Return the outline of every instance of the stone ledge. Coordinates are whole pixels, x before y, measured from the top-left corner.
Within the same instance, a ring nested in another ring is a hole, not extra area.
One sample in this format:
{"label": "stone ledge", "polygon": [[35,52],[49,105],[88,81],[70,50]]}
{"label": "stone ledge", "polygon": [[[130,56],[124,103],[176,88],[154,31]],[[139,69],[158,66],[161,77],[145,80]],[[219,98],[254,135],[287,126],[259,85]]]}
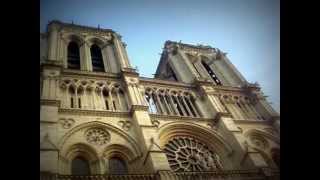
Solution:
{"label": "stone ledge", "polygon": [[99,110],[90,110],[78,109],[64,108],[60,108],[58,111],[58,113],[65,114],[74,114],[79,115],[96,116],[113,117],[131,117],[130,112],[126,111],[117,111]]}

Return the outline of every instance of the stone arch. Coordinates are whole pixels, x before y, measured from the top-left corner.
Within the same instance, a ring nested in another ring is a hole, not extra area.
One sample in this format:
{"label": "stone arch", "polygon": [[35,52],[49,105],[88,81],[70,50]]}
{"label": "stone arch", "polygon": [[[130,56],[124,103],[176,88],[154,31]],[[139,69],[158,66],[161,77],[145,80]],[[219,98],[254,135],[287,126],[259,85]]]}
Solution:
{"label": "stone arch", "polygon": [[104,161],[105,169],[107,172],[109,168],[109,164],[108,162],[110,158],[114,158],[114,157],[122,159],[126,165],[126,166],[129,171],[132,169],[135,169],[132,166],[133,161],[136,160],[137,157],[135,157],[134,153],[127,147],[123,145],[117,144],[111,144],[106,147],[103,152],[103,155],[105,162]]}
{"label": "stone arch", "polygon": [[100,170],[99,163],[99,158],[97,153],[94,148],[87,144],[81,143],[76,143],[68,147],[64,154],[60,154],[60,159],[63,160],[61,159],[65,160],[60,164],[65,166],[64,168],[60,168],[65,172],[63,173],[71,174],[72,172],[72,162],[74,158],[80,157],[84,159],[88,162],[90,170],[90,174],[98,174]]}
{"label": "stone arch", "polygon": [[246,130],[244,133],[244,136],[247,137],[249,137],[251,135],[256,135],[261,136],[270,140],[274,142],[279,145],[280,143],[280,138],[276,136],[275,135],[268,132],[264,130],[256,129],[248,129],[250,130]]}
{"label": "stone arch", "polygon": [[103,49],[103,48],[106,43],[105,41],[98,37],[94,36],[87,38],[87,40],[89,47],[90,47],[95,44],[99,47],[101,48],[99,49]]}
{"label": "stone arch", "polygon": [[[254,145],[250,147],[252,148],[261,154],[261,155],[264,159],[270,168],[271,167],[278,167],[277,162],[274,161],[273,156],[276,149],[279,149],[280,143],[280,139],[272,134],[264,130],[258,129],[250,129],[248,130],[247,130],[243,133],[245,137],[249,140],[252,136],[253,137],[257,138],[258,144],[262,144],[261,146],[253,144]],[[273,142],[275,144],[271,145],[269,141]]]}
{"label": "stone arch", "polygon": [[72,41],[78,44],[79,48],[85,41],[80,35],[73,33],[69,33],[70,34],[66,34],[64,37],[65,43],[67,45]]}
{"label": "stone arch", "polygon": [[[91,128],[101,128],[106,129],[111,132],[115,133],[122,137],[124,140],[128,142],[128,145],[132,152],[133,157],[136,157],[141,155],[142,153],[140,148],[136,140],[134,139],[122,130],[116,127],[109,124],[97,121],[93,121],[93,122],[84,123],[77,126],[76,126],[64,135],[61,139],[58,144],[59,150],[60,148],[61,155],[65,155],[68,148],[65,144],[72,135],[84,129]],[[103,155],[102,154],[98,152],[98,157],[100,157]]]}
{"label": "stone arch", "polygon": [[[197,124],[189,122],[171,122],[173,123],[169,123],[162,125],[159,129],[159,137],[158,135],[159,143],[160,147],[163,147],[169,140],[175,136],[183,135],[193,137],[202,141],[218,151],[218,153],[220,153],[226,155],[230,155],[234,152],[231,146],[221,135],[214,131],[208,129]],[[215,141],[212,140],[214,139]]]}
{"label": "stone arch", "polygon": [[173,122],[161,126],[159,130],[159,134],[158,138],[161,149],[164,150],[165,145],[171,140],[177,137],[187,137],[192,138],[206,145],[209,149],[213,151],[218,155],[224,169],[234,168],[230,157],[234,151],[229,143],[218,133],[214,131],[208,129],[197,124],[189,122]]}

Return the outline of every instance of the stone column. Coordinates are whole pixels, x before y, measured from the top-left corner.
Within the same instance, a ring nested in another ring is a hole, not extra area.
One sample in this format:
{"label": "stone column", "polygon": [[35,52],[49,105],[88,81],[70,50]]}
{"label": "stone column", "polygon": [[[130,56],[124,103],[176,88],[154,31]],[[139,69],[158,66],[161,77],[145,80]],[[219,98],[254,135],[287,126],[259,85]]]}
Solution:
{"label": "stone column", "polygon": [[109,43],[106,43],[106,44],[102,46],[101,50],[103,61],[104,68],[105,72],[111,72],[111,67],[110,63],[109,52],[107,48],[109,45]]}
{"label": "stone column", "polygon": [[194,105],[190,97],[189,96],[187,97],[190,104],[194,111],[196,115],[196,117],[200,117],[199,113],[197,109]]}
{"label": "stone column", "polygon": [[168,95],[169,97],[170,103],[172,104],[175,114],[176,115],[180,115],[178,110],[177,107],[176,107],[174,102],[172,98],[172,95]]}
{"label": "stone column", "polygon": [[87,42],[83,42],[80,47],[80,56],[81,70],[88,71],[92,71],[92,67],[91,54],[89,44]]}
{"label": "stone column", "polygon": [[114,41],[113,39],[114,45],[118,59],[119,60],[121,69],[124,68],[130,68],[129,63],[128,63],[126,58],[124,54],[125,54],[124,50],[123,50],[124,48],[122,47],[122,43],[118,35],[114,34],[113,33]]}
{"label": "stone column", "polygon": [[188,105],[187,104],[186,100],[185,102],[185,98],[183,95],[181,98],[185,106],[187,111],[188,111],[190,116],[192,117],[193,115]]}
{"label": "stone column", "polygon": [[182,112],[184,116],[187,116],[187,113],[186,113],[184,108],[180,102],[178,96],[174,96],[175,99]]}
{"label": "stone column", "polygon": [[[144,163],[144,171],[147,173],[154,173],[160,170],[169,170],[170,168],[165,155],[160,149],[154,147],[158,147],[153,144],[152,138],[157,136],[157,128],[152,124],[151,119],[148,112],[148,107],[141,104],[141,100],[136,100],[137,96],[133,93],[137,93],[132,89],[138,87],[139,83],[138,75],[133,75],[129,76],[124,74],[124,78],[131,103],[131,107],[132,119],[133,129],[137,135],[137,140],[143,153],[141,157]],[[140,102],[140,104],[137,103]]]}
{"label": "stone column", "polygon": [[54,24],[52,24],[49,26],[49,30],[48,47],[48,59],[51,60],[57,60],[57,45],[58,41],[57,43],[58,37],[58,25]]}

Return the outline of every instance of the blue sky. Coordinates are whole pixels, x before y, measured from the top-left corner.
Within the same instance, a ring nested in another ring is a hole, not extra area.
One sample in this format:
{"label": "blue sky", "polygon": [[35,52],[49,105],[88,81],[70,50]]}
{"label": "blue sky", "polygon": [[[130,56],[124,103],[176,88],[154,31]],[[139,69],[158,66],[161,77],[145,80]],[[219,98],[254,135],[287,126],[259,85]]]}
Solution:
{"label": "blue sky", "polygon": [[44,33],[46,24],[52,19],[95,27],[99,24],[101,28],[109,28],[114,30],[122,35],[124,41],[127,45],[128,54],[131,64],[135,67],[137,66],[141,76],[152,77],[156,70],[165,40],[180,41],[185,43],[209,45],[218,48],[227,53],[230,60],[239,70],[249,82],[258,82],[262,87],[263,92],[268,96],[268,100],[276,110],[280,112],[280,2],[276,0],[176,0],[77,0],[55,0],[53,1],[41,0],[40,13],[40,31]]}

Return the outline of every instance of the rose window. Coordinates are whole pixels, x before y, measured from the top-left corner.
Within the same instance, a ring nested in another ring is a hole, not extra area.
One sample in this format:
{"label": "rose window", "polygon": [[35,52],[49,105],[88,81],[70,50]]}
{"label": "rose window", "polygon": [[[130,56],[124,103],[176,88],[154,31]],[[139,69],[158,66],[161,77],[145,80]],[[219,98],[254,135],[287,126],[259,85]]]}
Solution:
{"label": "rose window", "polygon": [[170,166],[172,170],[177,172],[182,171],[211,171],[223,168],[222,167],[219,156],[208,148],[206,145],[192,138],[186,137],[177,137],[169,141],[165,146],[164,150],[168,159]]}
{"label": "rose window", "polygon": [[110,139],[110,134],[106,131],[102,129],[99,129],[95,128],[93,129],[89,129],[85,134],[86,140],[90,143],[96,145],[103,145],[107,143]]}

